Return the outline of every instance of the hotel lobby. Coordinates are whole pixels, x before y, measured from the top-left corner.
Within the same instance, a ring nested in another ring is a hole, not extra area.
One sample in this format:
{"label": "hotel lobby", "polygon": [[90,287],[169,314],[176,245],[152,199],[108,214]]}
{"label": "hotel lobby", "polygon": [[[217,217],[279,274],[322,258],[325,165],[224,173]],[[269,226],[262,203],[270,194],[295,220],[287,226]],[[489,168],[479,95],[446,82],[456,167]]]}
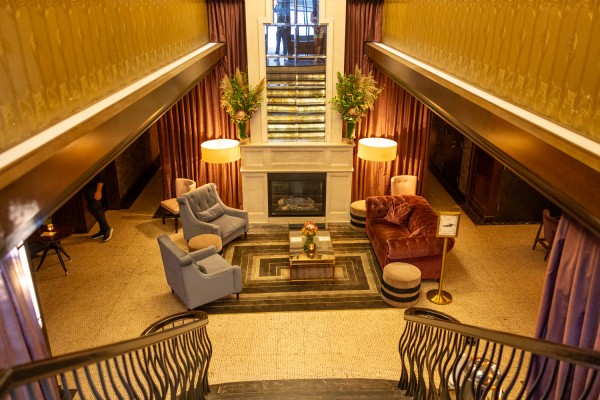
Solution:
{"label": "hotel lobby", "polygon": [[[58,2],[54,5],[5,4],[0,41],[6,43],[0,123],[0,237],[2,251],[0,301],[3,336],[0,369],[135,338],[153,322],[188,309],[167,284],[157,239],[160,235],[183,235],[181,223],[175,228],[172,217],[162,222],[160,202],[175,197],[175,178],[189,178],[199,186],[214,182],[225,205],[248,212],[248,238],[240,237],[223,247],[223,258],[231,263],[245,247],[286,245],[280,238],[309,219],[334,232],[340,254],[365,260],[373,251],[368,236],[351,228],[352,203],[391,193],[391,178],[400,175],[417,176],[415,194],[424,197],[435,211],[460,214],[459,233],[445,259],[443,286],[454,298],[447,306],[427,301],[426,293],[439,287],[438,280],[422,280],[417,306],[443,312],[469,325],[572,345],[587,350],[600,350],[598,340],[583,339],[600,324],[594,297],[600,257],[600,147],[597,57],[597,6],[502,1],[462,3],[439,1],[192,1],[165,0],[111,4]],[[359,378],[398,380],[400,372],[398,342],[406,325],[403,309],[381,303],[373,307],[340,307],[222,312],[208,306],[208,334],[214,348],[208,376],[210,384],[265,380]],[[285,175],[292,180],[322,180],[324,206],[314,215],[286,213],[273,208],[273,182]],[[341,79],[358,69],[382,89],[372,108],[350,125],[333,105]],[[252,87],[264,83],[259,105],[240,124],[222,102],[224,82],[239,69]],[[104,203],[114,234],[107,243],[89,239],[99,229],[83,201],[82,188],[102,170],[107,174]],[[19,259],[30,236],[50,223],[73,232],[60,242],[69,256],[64,271],[58,257],[51,251],[39,268],[40,254]],[[545,207],[562,215],[554,248],[546,261],[543,247],[532,249]],[[360,139],[386,139],[396,144],[391,159],[373,161],[360,153]],[[240,155],[222,162],[202,153],[202,145],[218,139],[231,139]],[[375,294],[381,292],[382,265],[374,258]],[[564,336],[565,327],[580,325],[582,339]],[[262,297],[242,288],[240,303]],[[563,310],[573,305],[585,323]],[[269,258],[267,253],[254,256],[257,263]]]}

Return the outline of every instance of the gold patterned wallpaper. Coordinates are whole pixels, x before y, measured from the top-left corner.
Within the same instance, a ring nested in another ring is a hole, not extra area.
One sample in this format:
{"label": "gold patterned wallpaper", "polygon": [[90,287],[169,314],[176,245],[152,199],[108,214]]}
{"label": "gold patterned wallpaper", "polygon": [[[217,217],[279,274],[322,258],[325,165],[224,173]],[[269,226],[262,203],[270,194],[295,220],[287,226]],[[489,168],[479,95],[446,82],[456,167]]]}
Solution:
{"label": "gold patterned wallpaper", "polygon": [[600,143],[600,2],[596,0],[384,0],[383,43],[408,54],[520,106],[570,128]]}
{"label": "gold patterned wallpaper", "polygon": [[0,153],[75,112],[201,46],[208,43],[207,0],[0,0]]}

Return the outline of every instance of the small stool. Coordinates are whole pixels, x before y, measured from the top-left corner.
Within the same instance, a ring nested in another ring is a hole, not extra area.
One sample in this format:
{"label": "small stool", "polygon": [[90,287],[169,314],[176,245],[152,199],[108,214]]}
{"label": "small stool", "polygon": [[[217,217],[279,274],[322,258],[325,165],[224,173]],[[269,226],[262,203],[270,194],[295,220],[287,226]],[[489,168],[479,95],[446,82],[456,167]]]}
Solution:
{"label": "small stool", "polygon": [[351,228],[356,231],[361,232],[365,232],[366,218],[366,200],[358,200],[351,204],[350,218]]}
{"label": "small stool", "polygon": [[390,305],[400,308],[407,308],[412,306],[417,302],[420,293],[421,275],[421,271],[415,266],[411,264],[400,262],[396,262],[386,265],[383,271],[383,278],[381,294],[384,301]]}
{"label": "small stool", "polygon": [[190,239],[188,243],[189,251],[193,251],[200,250],[212,245],[216,247],[217,253],[221,253],[222,249],[222,242],[221,238],[217,235],[211,234],[201,234],[194,237]]}

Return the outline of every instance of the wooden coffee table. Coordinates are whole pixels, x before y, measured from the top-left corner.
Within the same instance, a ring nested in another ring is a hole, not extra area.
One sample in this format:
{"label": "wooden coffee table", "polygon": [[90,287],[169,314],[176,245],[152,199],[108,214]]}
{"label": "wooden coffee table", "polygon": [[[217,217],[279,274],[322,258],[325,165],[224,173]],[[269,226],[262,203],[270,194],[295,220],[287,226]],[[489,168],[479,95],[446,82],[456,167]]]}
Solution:
{"label": "wooden coffee table", "polygon": [[303,251],[303,246],[305,238],[298,229],[298,231],[289,231],[290,259],[290,281],[297,281],[320,280],[330,280],[334,279],[335,267],[335,259],[329,231],[320,229],[314,239],[317,246],[317,252],[313,258],[309,258]]}

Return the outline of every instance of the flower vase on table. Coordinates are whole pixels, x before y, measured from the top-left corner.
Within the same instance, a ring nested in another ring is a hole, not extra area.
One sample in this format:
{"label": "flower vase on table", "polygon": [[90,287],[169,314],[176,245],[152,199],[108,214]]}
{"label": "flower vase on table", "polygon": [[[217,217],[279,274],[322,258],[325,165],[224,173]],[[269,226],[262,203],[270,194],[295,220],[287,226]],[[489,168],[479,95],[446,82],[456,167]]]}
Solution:
{"label": "flower vase on table", "polygon": [[347,143],[354,143],[356,122],[354,121],[348,121],[350,120],[346,121],[346,132],[344,137],[344,141]]}
{"label": "flower vase on table", "polygon": [[238,133],[237,136],[240,142],[240,144],[244,144],[246,143],[248,139],[247,132],[247,121],[237,122]]}
{"label": "flower vase on table", "polygon": [[316,255],[317,247],[314,238],[316,236],[318,229],[317,225],[313,222],[308,221],[304,223],[302,230],[302,234],[305,238],[303,249],[307,256],[312,259]]}

